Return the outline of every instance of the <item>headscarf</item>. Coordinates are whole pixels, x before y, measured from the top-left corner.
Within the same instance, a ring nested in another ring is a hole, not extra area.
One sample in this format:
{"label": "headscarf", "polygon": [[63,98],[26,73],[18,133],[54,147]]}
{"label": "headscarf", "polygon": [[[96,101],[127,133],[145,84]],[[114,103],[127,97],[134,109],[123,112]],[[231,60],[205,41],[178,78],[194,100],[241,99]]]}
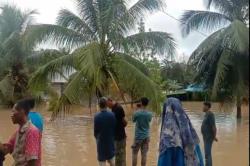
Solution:
{"label": "headscarf", "polygon": [[[175,98],[168,98],[164,105],[162,116],[161,138],[160,139],[160,155],[165,153],[165,151],[169,148],[174,147],[178,147],[182,148],[185,154],[186,160],[186,164],[188,161],[188,164],[191,157],[193,161],[194,155],[190,154],[190,150],[192,154],[192,152],[195,146],[200,142],[197,134],[191,123],[191,122],[188,116],[182,107],[180,100]],[[193,164],[194,166],[197,164]]]}

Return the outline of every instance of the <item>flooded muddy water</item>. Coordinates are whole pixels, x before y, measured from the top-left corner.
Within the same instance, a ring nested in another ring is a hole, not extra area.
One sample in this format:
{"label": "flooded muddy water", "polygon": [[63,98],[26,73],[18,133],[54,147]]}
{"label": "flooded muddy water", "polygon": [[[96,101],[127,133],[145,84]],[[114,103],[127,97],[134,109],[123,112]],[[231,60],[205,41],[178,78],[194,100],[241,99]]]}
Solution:
{"label": "flooded muddy water", "polygon": [[[96,147],[95,140],[93,136],[93,122],[91,116],[85,112],[83,117],[83,110],[75,110],[73,115],[68,115],[67,118],[58,120],[51,122],[49,121],[50,113],[41,110],[45,110],[46,109],[42,107],[43,108],[36,108],[45,116],[45,128],[42,143],[43,147],[42,166],[97,166],[96,155]],[[240,122],[236,120],[235,109],[234,111],[227,109],[221,110],[218,104],[214,104],[213,109],[216,115],[216,121],[218,129],[218,136],[219,142],[214,144],[213,151],[214,166],[249,166],[249,118],[248,107],[243,107],[243,118]],[[156,117],[151,125],[151,134],[150,151],[148,155],[148,166],[157,166],[158,148],[159,140],[160,120]],[[0,108],[0,141],[6,142],[11,135],[15,131],[17,126],[15,126],[11,123],[10,116],[10,110]],[[187,102],[183,104],[190,117],[192,122],[200,136],[201,139],[200,128],[203,118],[203,114],[201,110],[202,106],[202,103],[196,102]],[[131,146],[133,141],[134,129],[134,125],[130,122],[126,130],[128,138],[127,139],[127,158],[128,166],[131,166]],[[8,156],[5,162],[5,166],[11,166],[12,160],[11,156]],[[203,142],[201,142],[201,147],[203,147]]]}

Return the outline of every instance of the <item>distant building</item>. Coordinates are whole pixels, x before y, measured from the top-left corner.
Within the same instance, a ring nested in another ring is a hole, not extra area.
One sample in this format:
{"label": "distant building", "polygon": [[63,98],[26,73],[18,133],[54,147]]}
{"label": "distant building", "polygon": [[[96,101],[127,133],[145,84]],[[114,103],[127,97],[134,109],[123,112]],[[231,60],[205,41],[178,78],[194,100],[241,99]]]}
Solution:
{"label": "distant building", "polygon": [[59,76],[55,78],[51,81],[52,88],[61,96],[63,93],[65,86],[65,85],[67,82],[67,80]]}
{"label": "distant building", "polygon": [[206,96],[207,89],[205,85],[199,84],[192,84],[186,87],[188,88],[185,89],[179,89],[175,91],[173,91],[167,94],[167,97],[175,97],[183,101],[195,101],[206,100],[207,98],[207,94]]}

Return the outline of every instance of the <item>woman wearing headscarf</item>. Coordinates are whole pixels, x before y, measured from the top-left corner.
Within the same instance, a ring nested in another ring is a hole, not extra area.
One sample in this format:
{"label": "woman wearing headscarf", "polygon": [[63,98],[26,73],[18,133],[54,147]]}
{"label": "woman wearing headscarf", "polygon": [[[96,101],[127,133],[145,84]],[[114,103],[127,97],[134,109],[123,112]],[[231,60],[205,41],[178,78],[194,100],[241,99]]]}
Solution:
{"label": "woman wearing headscarf", "polygon": [[162,116],[162,122],[160,140],[160,145],[159,149],[160,153],[158,162],[158,166],[203,166],[203,161],[201,153],[199,146],[199,139],[197,134],[191,123],[189,118],[182,107],[180,100],[175,98],[169,98],[164,104]]}

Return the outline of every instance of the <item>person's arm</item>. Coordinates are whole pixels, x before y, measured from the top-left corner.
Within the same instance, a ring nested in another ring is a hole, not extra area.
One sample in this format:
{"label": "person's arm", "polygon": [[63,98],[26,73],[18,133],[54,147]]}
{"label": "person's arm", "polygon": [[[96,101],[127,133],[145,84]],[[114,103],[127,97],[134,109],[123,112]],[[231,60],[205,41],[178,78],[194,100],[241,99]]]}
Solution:
{"label": "person's arm", "polygon": [[32,129],[27,133],[25,143],[25,156],[28,162],[28,166],[35,166],[37,161],[38,161],[40,156],[41,150],[41,137],[40,133],[38,129]]}
{"label": "person's arm", "polygon": [[94,123],[94,136],[97,140],[99,133],[99,129],[97,119],[95,116]]}
{"label": "person's arm", "polygon": [[0,155],[4,156],[10,153],[11,153],[11,151],[8,145],[6,144],[1,144],[0,147]]}
{"label": "person's arm", "polygon": [[3,152],[4,150],[4,146],[0,141],[0,152]]}
{"label": "person's arm", "polygon": [[152,120],[153,115],[154,114],[150,113],[149,118],[149,122],[153,121]]}
{"label": "person's arm", "polygon": [[215,118],[214,114],[211,114],[210,116],[211,122],[211,126],[213,131],[214,139],[217,143],[218,142],[217,135],[217,129],[216,125]]}
{"label": "person's arm", "polygon": [[16,138],[16,132],[10,139],[8,142],[9,143],[4,144],[0,143],[0,151],[5,155],[9,154],[13,152]]}
{"label": "person's arm", "polygon": [[[0,165],[3,165],[4,159],[5,161],[5,156],[4,152],[0,150]],[[3,148],[3,146],[0,142],[0,146],[2,146]]]}
{"label": "person's arm", "polygon": [[28,162],[27,166],[36,166],[36,160],[32,160],[28,161]]}
{"label": "person's arm", "polygon": [[120,110],[122,120],[124,128],[125,127],[126,127],[128,123],[126,119],[125,112],[123,108],[123,107],[120,106],[119,110]]}
{"label": "person's arm", "polygon": [[136,111],[133,115],[132,120],[135,124],[137,118],[137,114]]}

